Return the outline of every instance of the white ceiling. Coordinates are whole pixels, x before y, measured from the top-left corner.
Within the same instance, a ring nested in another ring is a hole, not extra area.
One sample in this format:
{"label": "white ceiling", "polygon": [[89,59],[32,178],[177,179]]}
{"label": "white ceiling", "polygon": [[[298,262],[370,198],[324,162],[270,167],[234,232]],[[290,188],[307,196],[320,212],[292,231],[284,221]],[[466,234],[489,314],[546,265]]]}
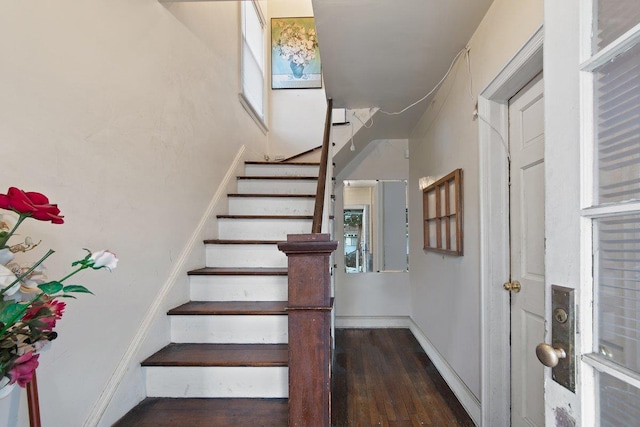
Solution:
{"label": "white ceiling", "polygon": [[[463,49],[491,4],[493,0],[312,0],[318,34],[326,94],[334,100],[334,108],[356,108],[377,107],[390,112],[399,111],[426,95],[443,77],[457,53]],[[429,98],[402,114],[395,116],[386,116],[380,113],[374,115],[374,128],[367,132],[377,139],[393,139],[406,138],[428,106]]]}

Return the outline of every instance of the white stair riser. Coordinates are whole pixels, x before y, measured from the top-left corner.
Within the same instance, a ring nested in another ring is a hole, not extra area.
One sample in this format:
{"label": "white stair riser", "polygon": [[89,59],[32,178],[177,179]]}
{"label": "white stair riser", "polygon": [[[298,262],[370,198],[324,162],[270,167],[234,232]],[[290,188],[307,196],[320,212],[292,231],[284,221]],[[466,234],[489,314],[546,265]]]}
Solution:
{"label": "white stair riser", "polygon": [[279,250],[276,244],[206,244],[206,267],[287,267],[287,256]]}
{"label": "white stair riser", "polygon": [[285,241],[288,234],[302,234],[311,232],[312,219],[250,219],[228,218],[219,218],[218,223],[219,239],[228,240],[278,240]]}
{"label": "white stair riser", "polygon": [[313,215],[314,205],[315,202],[313,198],[295,198],[273,197],[231,197],[229,200],[229,215]]}
{"label": "white stair riser", "polygon": [[287,343],[288,337],[288,324],[286,315],[172,315],[171,320],[171,341],[177,343]]}
{"label": "white stair riser", "polygon": [[249,164],[245,166],[245,176],[293,176],[314,177],[318,177],[319,173],[319,166],[287,164],[275,165],[261,165]]}
{"label": "white stair riser", "polygon": [[190,299],[193,301],[286,301],[288,292],[287,276],[190,276]]}
{"label": "white stair riser", "polygon": [[316,194],[317,184],[315,180],[264,180],[256,179],[244,180],[242,179],[237,181],[237,192],[243,194]]}
{"label": "white stair riser", "polygon": [[147,396],[153,397],[196,398],[200,397],[215,398],[286,398],[288,394],[288,367],[162,367],[145,367],[146,376]]}

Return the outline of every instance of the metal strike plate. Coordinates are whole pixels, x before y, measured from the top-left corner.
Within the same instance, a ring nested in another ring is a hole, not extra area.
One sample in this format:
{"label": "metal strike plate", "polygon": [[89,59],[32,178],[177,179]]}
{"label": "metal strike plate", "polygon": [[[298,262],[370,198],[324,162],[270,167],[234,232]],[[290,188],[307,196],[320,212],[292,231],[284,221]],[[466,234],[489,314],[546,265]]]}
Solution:
{"label": "metal strike plate", "polygon": [[558,348],[564,349],[566,357],[559,359],[558,364],[552,368],[552,379],[571,391],[575,393],[575,316],[574,289],[564,287],[556,285],[551,285],[552,297],[552,346]]}

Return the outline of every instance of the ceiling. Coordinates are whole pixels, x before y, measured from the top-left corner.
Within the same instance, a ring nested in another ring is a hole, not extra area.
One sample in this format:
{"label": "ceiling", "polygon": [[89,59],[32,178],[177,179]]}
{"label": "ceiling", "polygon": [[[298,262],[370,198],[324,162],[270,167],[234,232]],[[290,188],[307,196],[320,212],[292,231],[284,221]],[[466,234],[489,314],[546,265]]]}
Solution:
{"label": "ceiling", "polygon": [[[319,41],[326,95],[334,100],[334,108],[359,108],[376,107],[389,112],[399,111],[423,97],[434,88],[445,74],[457,53],[463,49],[491,4],[493,0],[312,0]],[[428,98],[404,113],[392,116],[376,113],[373,128],[368,130],[369,137],[375,139],[406,139],[429,104]]]}

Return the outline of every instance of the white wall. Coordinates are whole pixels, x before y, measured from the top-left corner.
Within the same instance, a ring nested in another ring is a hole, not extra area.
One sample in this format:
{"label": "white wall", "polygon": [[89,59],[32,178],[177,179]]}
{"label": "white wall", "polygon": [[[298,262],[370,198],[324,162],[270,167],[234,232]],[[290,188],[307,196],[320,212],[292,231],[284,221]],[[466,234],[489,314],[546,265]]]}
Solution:
{"label": "white wall", "polygon": [[[451,369],[446,375],[457,377],[478,401],[480,396],[480,281],[479,248],[478,123],[472,117],[478,93],[485,87],[542,23],[543,15],[542,0],[529,0],[517,2],[505,0],[495,0],[493,4],[468,44],[470,48],[471,79],[463,56],[439,90],[429,108],[413,131],[409,142],[410,154],[409,194],[410,236],[417,236],[410,241],[411,316],[416,325]],[[422,194],[418,187],[418,178],[425,176],[437,176],[446,174],[461,167],[464,175],[464,257],[454,257],[424,251],[422,239]]]}
{"label": "white wall", "polygon": [[[25,1],[0,3],[0,139],[2,146],[1,193],[11,186],[42,192],[60,206],[66,222],[62,225],[27,222],[23,231],[42,241],[41,253],[50,247],[58,252],[46,262],[50,279],[59,278],[73,260],[84,255],[82,248],[109,248],[117,253],[121,263],[114,272],[88,272],[77,279],[96,293],[68,302],[67,311],[58,326],[59,338],[41,357],[38,373],[43,424],[49,426],[80,426],[85,422],[129,346],[159,291],[173,282],[170,275],[232,162],[245,143],[249,158],[261,158],[266,150],[266,138],[238,103],[238,11],[236,2],[200,2],[163,5],[154,0]],[[163,311],[187,299],[186,275],[180,270],[171,296],[160,304],[159,320],[137,358],[152,353],[169,338]],[[26,426],[26,396],[21,389],[0,402],[0,426]],[[139,379],[138,358],[122,384],[133,384],[108,412],[114,418],[144,396]],[[184,262],[183,270],[203,265],[203,251],[197,250]]]}
{"label": "white wall", "polygon": [[[268,151],[271,159],[280,156],[289,157],[322,145],[326,110],[326,96],[324,88],[320,89],[287,89],[269,90],[269,140]],[[309,17],[313,16],[311,0],[268,0],[268,37],[270,41],[270,32],[271,18],[294,17]],[[268,73],[270,77],[271,52],[269,48],[267,57],[268,67]],[[271,82],[269,78],[268,87],[271,88]]]}
{"label": "white wall", "polygon": [[357,159],[355,163],[336,177],[335,192],[335,239],[340,242],[335,255],[336,266],[335,287],[335,307],[336,323],[337,327],[360,326],[405,326],[410,310],[409,273],[364,273],[360,274],[346,273],[343,254],[344,250],[342,239],[344,227],[343,222],[343,180],[407,180],[409,161],[404,156],[408,144],[408,140],[379,140],[370,142],[362,158]]}

